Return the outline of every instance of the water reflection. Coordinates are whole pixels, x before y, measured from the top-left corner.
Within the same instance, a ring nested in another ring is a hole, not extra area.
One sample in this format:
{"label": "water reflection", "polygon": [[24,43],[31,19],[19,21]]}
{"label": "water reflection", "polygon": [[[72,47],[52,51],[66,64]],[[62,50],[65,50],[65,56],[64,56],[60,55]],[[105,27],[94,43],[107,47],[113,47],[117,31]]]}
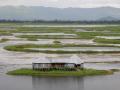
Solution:
{"label": "water reflection", "polygon": [[[7,70],[11,70],[13,66],[14,68],[17,66],[9,65],[0,65],[0,90],[120,90],[120,72],[116,72],[116,73],[112,75],[102,76],[95,76],[91,77],[93,76],[88,77],[90,76],[84,77],[48,77],[50,78],[46,77],[41,77],[43,78],[39,77],[23,76],[17,76],[5,75],[5,74]],[[116,65],[110,65],[110,67],[111,67]],[[92,64],[91,66],[96,66]],[[99,68],[102,67],[101,65]],[[118,65],[117,65],[115,66],[120,66]]]}
{"label": "water reflection", "polygon": [[46,78],[32,77],[33,89],[34,90],[84,90],[84,81],[83,77],[76,77],[78,78],[74,77],[63,77],[59,78],[55,77],[51,78]]}
{"label": "water reflection", "polygon": [[19,77],[14,76],[2,75],[0,75],[0,90],[33,90],[32,87],[31,77],[21,77],[17,76]]}

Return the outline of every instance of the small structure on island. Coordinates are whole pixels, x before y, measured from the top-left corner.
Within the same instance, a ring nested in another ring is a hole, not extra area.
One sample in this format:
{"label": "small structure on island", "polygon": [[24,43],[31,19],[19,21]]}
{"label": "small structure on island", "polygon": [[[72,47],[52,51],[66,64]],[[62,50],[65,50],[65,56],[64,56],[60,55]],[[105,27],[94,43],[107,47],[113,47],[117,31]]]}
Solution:
{"label": "small structure on island", "polygon": [[53,59],[49,58],[39,58],[39,59],[34,61],[32,64],[33,70],[40,70],[45,69],[43,70],[48,69],[67,69],[65,68],[70,69],[74,69],[83,68],[83,64],[84,64],[83,60],[82,60],[76,55],[71,56],[73,57],[67,58],[62,58],[58,59],[58,58],[55,59],[51,58]]}

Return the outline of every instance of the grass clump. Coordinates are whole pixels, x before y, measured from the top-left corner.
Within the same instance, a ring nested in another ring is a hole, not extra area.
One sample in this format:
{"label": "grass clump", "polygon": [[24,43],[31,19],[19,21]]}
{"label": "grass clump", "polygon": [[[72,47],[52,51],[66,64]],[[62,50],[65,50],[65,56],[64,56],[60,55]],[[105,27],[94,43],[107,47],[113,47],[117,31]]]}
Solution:
{"label": "grass clump", "polygon": [[61,44],[61,42],[56,40],[52,42],[55,44]]}

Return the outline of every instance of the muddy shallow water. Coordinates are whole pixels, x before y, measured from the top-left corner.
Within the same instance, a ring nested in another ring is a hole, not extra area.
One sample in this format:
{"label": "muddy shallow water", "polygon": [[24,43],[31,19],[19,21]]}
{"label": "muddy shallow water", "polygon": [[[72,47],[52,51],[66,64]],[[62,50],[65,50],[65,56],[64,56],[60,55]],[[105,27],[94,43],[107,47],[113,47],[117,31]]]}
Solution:
{"label": "muddy shallow water", "polygon": [[[4,36],[4,37],[12,39],[13,40],[7,41],[9,42],[0,43],[0,61],[1,63],[14,64],[30,64],[35,60],[41,57],[55,57],[59,58],[64,57],[68,58],[71,57],[71,54],[49,54],[37,53],[33,53],[17,52],[7,51],[3,49],[5,45],[6,46],[9,45],[22,44],[26,43],[41,44],[52,44],[54,40],[53,39],[47,40],[49,39],[39,39],[39,41],[27,41],[24,39],[17,38],[13,36]],[[79,57],[83,59],[82,60],[89,62],[97,62],[112,61],[120,61],[120,53],[116,54],[78,54]],[[70,40],[64,39],[57,39],[55,40],[59,40],[63,43],[67,43],[71,42],[72,43],[90,44],[94,43],[90,40],[80,40],[68,39]],[[107,48],[103,47],[102,50],[113,50],[115,49],[113,48]],[[101,48],[93,48],[91,49],[96,49],[101,50]],[[119,50],[118,48],[114,48],[117,50]],[[3,36],[0,37],[3,38]],[[79,49],[77,48],[76,48],[77,50]]]}
{"label": "muddy shallow water", "polygon": [[[59,58],[63,57],[64,58],[69,58],[73,55],[71,54],[52,54],[36,53],[31,53],[19,52],[7,51],[2,48],[2,46],[0,46],[0,63],[15,64],[30,64],[35,60],[42,57],[46,57]],[[119,53],[117,54],[77,54],[83,61],[88,62],[109,62],[116,61],[120,61],[120,55]]]}
{"label": "muddy shallow water", "polygon": [[59,50],[66,51],[120,51],[120,48],[116,47],[65,47],[61,48],[28,48],[31,50],[48,50],[55,51]]}
{"label": "muddy shallow water", "polygon": [[111,39],[120,39],[120,36],[96,36],[99,38]]}
{"label": "muddy shallow water", "polygon": [[72,36],[76,36],[76,34],[71,34],[59,33],[14,33],[12,34],[16,36],[17,35],[61,35]]}
{"label": "muddy shallow water", "polygon": [[27,43],[32,44],[30,43],[35,44],[53,44],[54,41],[59,41],[64,44],[75,44],[73,43],[80,44],[93,44],[95,43],[91,40],[88,40],[84,39],[78,40],[74,39],[76,40],[70,39],[39,39],[36,41],[29,41],[26,39],[21,39],[23,38],[19,39],[21,38],[12,39],[12,38],[11,36],[11,40],[6,42],[6,44],[11,44],[9,43],[14,44],[29,44]]}

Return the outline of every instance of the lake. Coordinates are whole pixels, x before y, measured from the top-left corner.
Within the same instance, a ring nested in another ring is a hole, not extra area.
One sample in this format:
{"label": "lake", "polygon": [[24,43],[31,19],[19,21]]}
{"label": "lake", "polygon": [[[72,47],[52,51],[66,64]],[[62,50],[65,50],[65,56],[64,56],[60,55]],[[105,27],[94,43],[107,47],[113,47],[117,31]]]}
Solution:
{"label": "lake", "polygon": [[[72,54],[61,54],[63,55],[58,54],[54,54],[36,53],[16,52],[8,51],[4,49],[3,48],[8,45],[28,44],[32,43],[33,44],[53,44],[53,41],[57,40],[64,44],[89,44],[93,45],[98,43],[93,42],[93,39],[70,39],[71,38],[75,38],[76,36],[75,34],[61,33],[28,33],[30,32],[24,33],[19,33],[21,32],[15,33],[13,31],[13,35],[9,36],[5,36],[5,35],[0,36],[0,39],[5,38],[11,39],[10,41],[4,42],[0,44],[0,90],[120,90],[120,72],[116,72],[115,74],[111,75],[97,76],[77,77],[44,77],[20,76],[16,76],[6,75],[5,73],[14,69],[23,68],[31,68],[31,66],[32,62],[39,58],[43,57],[58,58],[68,58],[72,56]],[[82,54],[77,54],[83,61],[87,62],[91,62],[91,63],[87,63],[83,66],[87,68],[102,69],[120,69],[120,63],[92,63],[93,62],[120,62],[120,53],[105,54],[99,53],[101,54],[84,54],[80,53]],[[70,47],[64,48],[40,48],[39,50],[57,50],[76,51],[87,51],[91,50],[96,51],[120,51],[120,48],[116,47]],[[81,27],[104,27],[109,26],[107,25],[22,25],[23,28],[24,27],[50,27],[54,28],[59,27],[59,28],[63,27],[67,29],[68,27],[73,28],[75,28],[76,32],[99,32],[101,31],[93,30],[88,31],[90,30],[78,29]],[[14,37],[18,35],[40,35],[59,36],[69,38],[69,39],[38,39],[38,41],[28,41],[27,38],[22,38]],[[10,25],[2,25],[0,28],[2,30],[9,30],[7,31],[14,30],[19,30],[17,29],[22,26],[21,25],[16,25],[11,27]],[[120,37],[118,36],[98,36],[98,38],[115,39],[120,39]],[[111,33],[110,31],[106,30],[100,32],[108,33],[112,34]],[[112,45],[120,46],[120,44],[114,44]],[[116,26],[118,25],[108,25],[110,26]],[[32,49],[37,49],[38,50],[38,48],[34,48]],[[115,33],[113,34],[117,34],[119,33]]]}

